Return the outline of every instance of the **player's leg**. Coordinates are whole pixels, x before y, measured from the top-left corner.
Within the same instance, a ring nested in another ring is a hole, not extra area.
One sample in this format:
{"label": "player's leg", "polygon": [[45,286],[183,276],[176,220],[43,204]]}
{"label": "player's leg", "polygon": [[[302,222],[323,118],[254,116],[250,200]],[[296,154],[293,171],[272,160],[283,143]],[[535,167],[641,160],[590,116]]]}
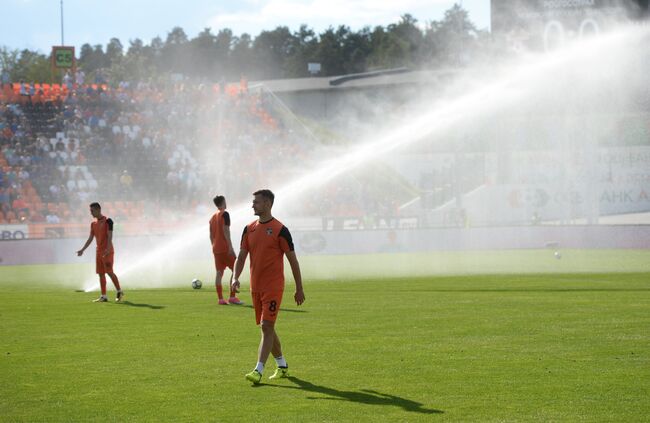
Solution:
{"label": "player's leg", "polygon": [[278,349],[281,354],[281,347],[275,332],[275,323],[279,311],[282,298],[282,291],[270,292],[259,293],[254,298],[254,304],[256,312],[256,319],[261,328],[261,339],[258,351],[258,361],[254,370],[250,373],[246,375],[246,378],[254,383],[259,383],[267,360],[277,339],[278,343]]}
{"label": "player's leg", "polygon": [[223,298],[223,293],[222,280],[224,272],[223,270],[218,270],[216,274],[215,282],[215,286],[219,301],[219,304],[224,305],[228,305],[227,301]]}
{"label": "player's leg", "polygon": [[278,334],[274,330],[274,341],[271,349],[271,353],[275,360],[278,367],[275,372],[269,379],[274,379],[285,378],[289,376],[288,368],[288,364],[283,356],[282,351],[280,340]]}
{"label": "player's leg", "polygon": [[216,271],[215,284],[215,288],[218,296],[218,300],[220,305],[227,305],[228,303],[223,297],[222,279],[224,274],[225,267],[223,264],[223,259],[222,254],[216,254],[214,255]]}
{"label": "player's leg", "polygon": [[106,289],[106,280],[105,273],[98,273],[100,283],[100,287],[101,293],[100,297],[94,300],[94,302],[107,302]]}
{"label": "player's leg", "polygon": [[244,303],[236,296],[237,292],[234,288],[232,284],[232,282],[234,274],[234,264],[235,258],[232,256],[228,256],[233,260],[230,260],[228,264],[228,268],[230,268],[231,272],[229,283],[230,293],[228,302],[231,304],[239,305],[243,305]]}
{"label": "player's leg", "polygon": [[273,341],[272,345],[271,350],[272,355],[276,358],[282,356],[282,352],[280,340],[278,335],[276,331],[274,329],[273,336]]}
{"label": "player's leg", "polygon": [[258,362],[265,364],[273,348],[275,341],[276,337],[275,328],[275,322],[266,320],[263,320],[261,324],[261,339],[258,351]]}
{"label": "player's leg", "polygon": [[124,299],[124,294],[122,290],[120,285],[119,280],[116,274],[112,272],[111,272],[107,274],[110,278],[117,292],[116,295],[116,302],[120,302]]}
{"label": "player's leg", "polygon": [[120,286],[119,280],[114,272],[113,268],[114,260],[114,253],[110,253],[110,254],[102,258],[104,272],[108,275],[112,282],[117,292],[116,295],[116,302],[121,302],[123,297],[123,293]]}
{"label": "player's leg", "polygon": [[261,338],[258,350],[258,361],[254,370],[246,375],[246,379],[256,384],[260,382],[265,364],[271,351],[275,339],[274,328],[274,322],[263,320],[261,323]]}
{"label": "player's leg", "polygon": [[[263,307],[262,297],[262,293],[251,292],[251,297],[253,305],[255,312],[256,323],[259,325],[262,321]],[[262,377],[263,368],[265,364],[258,362],[255,369],[245,375],[246,379],[255,384],[259,383]],[[262,334],[262,338],[258,352],[258,358],[261,350],[264,338]]]}
{"label": "player's leg", "polygon": [[99,278],[101,294],[99,298],[92,301],[94,302],[107,302],[106,291],[106,283],[104,263],[102,257],[97,252],[96,257],[96,272]]}

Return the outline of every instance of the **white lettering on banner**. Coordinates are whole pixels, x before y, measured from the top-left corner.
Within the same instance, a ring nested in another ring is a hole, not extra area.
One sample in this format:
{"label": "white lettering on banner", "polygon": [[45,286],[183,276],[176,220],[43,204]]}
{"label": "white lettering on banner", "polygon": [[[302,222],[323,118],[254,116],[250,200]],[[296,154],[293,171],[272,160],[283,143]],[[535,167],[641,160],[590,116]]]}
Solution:
{"label": "white lettering on banner", "polygon": [[602,192],[600,199],[600,203],[637,203],[646,202],[650,203],[650,195],[644,190],[639,191],[629,190],[619,190],[617,191],[611,190]]}
{"label": "white lettering on banner", "polygon": [[17,240],[28,239],[28,225],[0,225],[0,241]]}

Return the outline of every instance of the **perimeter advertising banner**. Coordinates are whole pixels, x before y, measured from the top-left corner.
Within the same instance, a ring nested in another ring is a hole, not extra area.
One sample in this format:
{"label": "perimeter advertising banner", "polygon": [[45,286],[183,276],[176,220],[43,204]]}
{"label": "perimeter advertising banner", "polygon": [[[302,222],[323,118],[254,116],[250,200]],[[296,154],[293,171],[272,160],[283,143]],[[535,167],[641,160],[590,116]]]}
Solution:
{"label": "perimeter advertising banner", "polygon": [[28,225],[18,224],[2,224],[0,227],[0,241],[7,241],[27,239],[29,235]]}
{"label": "perimeter advertising banner", "polygon": [[648,0],[491,0],[491,23],[492,33],[498,37],[504,37],[510,46],[535,50],[550,50],[570,39],[582,37],[606,31],[618,23],[629,21],[637,21],[648,17]]}

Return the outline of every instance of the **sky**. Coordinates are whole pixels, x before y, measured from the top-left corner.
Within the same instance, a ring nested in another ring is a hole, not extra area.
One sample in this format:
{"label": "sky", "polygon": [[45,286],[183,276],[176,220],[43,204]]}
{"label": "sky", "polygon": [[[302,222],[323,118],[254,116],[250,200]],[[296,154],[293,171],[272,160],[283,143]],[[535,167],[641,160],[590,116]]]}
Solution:
{"label": "sky", "polygon": [[[117,37],[127,49],[130,40],[139,38],[148,44],[153,37],[159,36],[164,40],[173,27],[180,26],[191,39],[208,26],[215,35],[221,28],[230,28],[236,36],[246,32],[255,37],[263,30],[270,30],[282,25],[296,31],[302,23],[320,32],[330,26],[347,25],[353,30],[398,22],[400,15],[408,13],[415,17],[421,24],[443,18],[444,12],[458,2],[469,12],[470,18],[479,29],[489,29],[490,11],[490,0],[265,0],[63,0],[64,24],[64,43],[78,48],[85,43],[106,45],[111,38]],[[0,0],[3,20],[0,30],[0,45],[12,49],[23,49],[38,50],[42,53],[49,53],[52,45],[61,45],[61,0]]]}

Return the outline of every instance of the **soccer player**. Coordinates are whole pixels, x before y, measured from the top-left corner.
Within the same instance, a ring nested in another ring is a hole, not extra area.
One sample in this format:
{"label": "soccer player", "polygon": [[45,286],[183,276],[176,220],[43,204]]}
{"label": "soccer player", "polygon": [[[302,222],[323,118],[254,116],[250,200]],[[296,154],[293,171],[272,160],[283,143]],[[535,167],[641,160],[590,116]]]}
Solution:
{"label": "soccer player", "polygon": [[113,233],[113,221],[105,216],[101,212],[101,207],[99,203],[95,202],[90,204],[90,214],[97,220],[91,223],[89,237],[81,250],[77,251],[77,256],[82,256],[84,251],[91,243],[94,237],[96,240],[96,272],[99,276],[101,291],[101,296],[93,302],[107,302],[106,289],[106,274],[108,274],[117,291],[116,298],[116,302],[120,302],[124,299],[124,294],[120,286],[118,278],[113,271],[114,257],[114,251],[112,239]]}
{"label": "soccer player", "polygon": [[226,210],[227,204],[224,196],[218,195],[214,197],[213,201],[218,210],[212,217],[209,222],[210,232],[210,239],[212,246],[216,270],[215,285],[220,305],[236,304],[240,305],[244,303],[236,297],[236,292],[232,283],[232,273],[229,281],[230,293],[228,302],[223,297],[222,280],[226,267],[233,271],[236,255],[231,241],[230,228],[230,218],[229,214]]}
{"label": "soccer player", "polygon": [[242,236],[240,251],[236,262],[233,286],[239,287],[239,277],[243,270],[248,255],[250,252],[250,286],[257,324],[261,326],[261,339],[258,352],[258,361],[254,370],[244,376],[256,385],[261,381],[263,370],[269,354],[273,354],[278,367],[270,379],[284,378],[289,376],[288,365],[283,355],[279,338],[275,330],[275,324],[280,308],[284,287],[284,255],[286,255],[292,271],[296,286],[294,298],[298,306],[305,302],[300,269],[289,230],[271,214],[275,195],[268,189],[255,191],[252,207],[258,219],[245,227]]}

